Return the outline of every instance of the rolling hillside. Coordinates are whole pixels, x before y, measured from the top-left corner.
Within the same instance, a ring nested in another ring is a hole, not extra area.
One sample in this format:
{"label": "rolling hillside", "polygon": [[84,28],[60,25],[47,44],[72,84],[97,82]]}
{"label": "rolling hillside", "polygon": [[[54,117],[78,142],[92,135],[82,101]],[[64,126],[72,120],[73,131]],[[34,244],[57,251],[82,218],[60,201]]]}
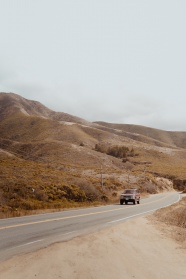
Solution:
{"label": "rolling hillside", "polygon": [[137,125],[121,124],[114,124],[102,122],[94,122],[104,127],[115,130],[122,134],[131,138],[142,142],[153,143],[156,145],[173,147],[186,148],[186,132],[177,132],[165,131],[147,127]]}
{"label": "rolling hillside", "polygon": [[[136,125],[116,124],[101,122],[89,122],[78,117],[61,112],[54,112],[38,102],[29,100],[12,93],[0,93],[0,166],[1,170],[0,193],[0,206],[5,215],[9,212],[16,214],[21,210],[26,210],[48,208],[60,208],[76,206],[80,204],[118,200],[118,194],[124,187],[138,187],[145,192],[156,192],[171,189],[173,184],[183,189],[186,178],[186,132],[170,132]],[[127,151],[121,156],[115,153],[123,148]],[[103,178],[103,185],[101,181],[101,173]]]}

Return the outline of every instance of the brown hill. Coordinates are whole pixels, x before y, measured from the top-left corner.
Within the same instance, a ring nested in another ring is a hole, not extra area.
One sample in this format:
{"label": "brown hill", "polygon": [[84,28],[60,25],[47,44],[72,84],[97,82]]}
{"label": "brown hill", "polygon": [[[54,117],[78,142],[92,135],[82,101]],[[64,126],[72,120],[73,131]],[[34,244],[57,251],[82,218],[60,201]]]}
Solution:
{"label": "brown hill", "polygon": [[78,117],[73,116],[66,113],[60,112],[55,112],[49,109],[40,103],[36,101],[28,100],[16,94],[12,93],[6,94],[8,93],[0,93],[0,103],[1,107],[0,114],[0,118],[1,120],[6,118],[11,115],[13,115],[17,113],[22,113],[23,115],[32,116],[37,116],[43,118],[60,121],[74,122],[77,123],[86,123],[86,121]]}
{"label": "brown hill", "polygon": [[[186,178],[186,132],[169,132],[136,125],[113,124],[101,122],[92,123],[78,117],[61,112],[54,112],[38,102],[29,100],[15,94],[0,93],[0,168],[2,174],[0,184],[0,208],[6,212],[12,211],[17,214],[17,210],[74,206],[79,203],[96,202],[118,199],[117,193],[126,187],[137,187],[146,192],[155,192],[167,189],[172,189],[172,182],[176,181],[177,186],[183,185]],[[101,172],[103,176],[103,185],[101,181]],[[121,157],[121,149],[125,151]]]}
{"label": "brown hill", "polygon": [[121,135],[121,134],[133,139],[143,142],[152,143],[156,145],[163,146],[167,145],[167,146],[171,147],[175,147],[186,148],[186,132],[179,132],[165,131],[157,129],[147,127],[138,125],[120,124],[116,124],[101,122],[94,122],[104,127],[111,129]]}

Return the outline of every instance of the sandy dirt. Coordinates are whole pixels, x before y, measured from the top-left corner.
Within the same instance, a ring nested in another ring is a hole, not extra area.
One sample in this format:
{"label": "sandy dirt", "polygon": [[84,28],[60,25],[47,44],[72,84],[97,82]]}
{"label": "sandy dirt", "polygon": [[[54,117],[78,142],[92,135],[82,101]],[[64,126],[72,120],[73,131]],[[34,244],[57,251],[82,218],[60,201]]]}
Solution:
{"label": "sandy dirt", "polygon": [[122,278],[129,279],[186,279],[186,250],[181,248],[181,246],[168,236],[167,237],[166,232],[157,228],[157,224],[153,224],[149,218],[142,217],[123,223],[111,228],[108,228],[99,232],[76,238],[70,241],[54,245],[36,252],[13,258],[7,261],[0,263],[0,279],[29,279],[33,278],[46,279],[60,278],[65,279],[101,279],[105,278],[110,279],[118,279]]}

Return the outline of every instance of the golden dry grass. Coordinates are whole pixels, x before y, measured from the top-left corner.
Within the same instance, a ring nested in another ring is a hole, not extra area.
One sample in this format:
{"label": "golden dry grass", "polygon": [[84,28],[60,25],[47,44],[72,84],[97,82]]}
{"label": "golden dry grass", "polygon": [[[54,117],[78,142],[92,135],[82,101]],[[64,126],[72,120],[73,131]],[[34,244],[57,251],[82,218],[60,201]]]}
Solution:
{"label": "golden dry grass", "polygon": [[181,199],[181,201],[168,207],[160,209],[154,213],[154,217],[151,218],[154,219],[159,223],[162,223],[162,226],[160,226],[164,232],[168,235],[172,237],[181,244],[183,248],[186,248],[186,197],[185,197]]}
{"label": "golden dry grass", "polygon": [[[140,126],[103,123],[90,123],[77,117],[62,113],[53,112],[37,102],[27,100],[15,94],[0,94],[1,109],[0,116],[0,169],[1,173],[0,190],[0,206],[6,208],[7,212],[19,208],[46,208],[75,206],[83,202],[99,202],[103,200],[108,202],[118,199],[117,195],[124,187],[138,187],[145,192],[157,192],[165,190],[170,187],[158,182],[157,177],[177,179],[177,185],[186,179],[186,157],[185,140],[186,133],[168,132]],[[100,144],[108,148],[115,146],[123,146],[135,151],[133,156],[128,156],[125,160],[95,151],[95,144]],[[74,205],[75,196],[71,199],[65,195],[68,189],[67,187],[62,199],[57,190],[63,191],[64,186],[71,187],[71,192],[76,193],[81,201],[76,200]],[[23,191],[21,195],[21,188],[27,189],[28,194],[31,188],[37,189],[38,193],[37,197],[27,196]],[[104,177],[104,193],[102,192],[100,179],[101,169]],[[8,195],[6,191],[7,186],[14,195]],[[21,198],[19,205],[15,204]]]}

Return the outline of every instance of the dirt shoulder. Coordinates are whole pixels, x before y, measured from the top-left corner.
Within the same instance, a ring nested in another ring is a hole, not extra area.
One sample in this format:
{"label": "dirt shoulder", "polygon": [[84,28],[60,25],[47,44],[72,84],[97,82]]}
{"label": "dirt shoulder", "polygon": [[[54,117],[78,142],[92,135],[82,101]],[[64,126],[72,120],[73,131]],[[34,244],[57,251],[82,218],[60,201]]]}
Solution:
{"label": "dirt shoulder", "polygon": [[135,278],[140,279],[182,279],[186,278],[186,250],[181,248],[181,246],[168,236],[162,229],[161,225],[148,217],[142,217],[123,223],[111,228],[106,229],[96,233],[76,238],[70,241],[53,245],[39,251],[22,256],[16,257],[7,261],[0,263],[0,279],[13,279],[27,279],[36,278],[43,279],[60,278],[64,279],[68,278],[73,279],[100,279],[104,278],[111,279],[121,279],[119,278],[131,279]]}
{"label": "dirt shoulder", "polygon": [[173,238],[182,248],[186,249],[186,197],[184,193],[180,202],[179,202],[168,207],[157,210],[154,214],[149,216],[148,218],[157,228],[158,229],[168,237]]}

